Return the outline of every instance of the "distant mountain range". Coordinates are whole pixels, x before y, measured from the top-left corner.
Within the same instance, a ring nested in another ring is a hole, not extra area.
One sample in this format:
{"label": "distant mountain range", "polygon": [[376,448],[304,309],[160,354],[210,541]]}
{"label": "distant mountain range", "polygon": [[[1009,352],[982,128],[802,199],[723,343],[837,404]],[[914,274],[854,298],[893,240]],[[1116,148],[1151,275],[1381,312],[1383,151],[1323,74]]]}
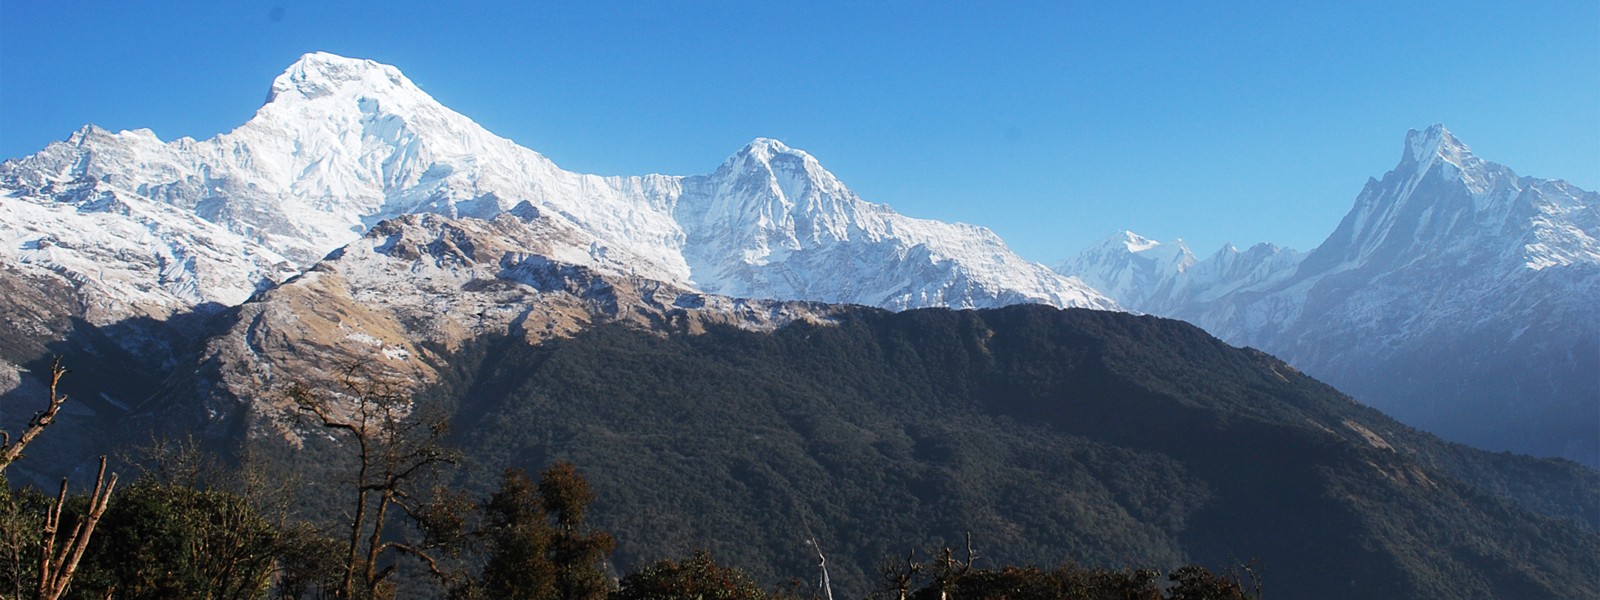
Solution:
{"label": "distant mountain range", "polygon": [[1594,466],[1600,465],[1600,239],[1600,195],[1557,181],[1518,176],[1507,167],[1478,158],[1442,126],[1409,132],[1399,164],[1380,180],[1370,180],[1349,213],[1324,243],[1305,255],[1262,243],[1243,252],[1229,246],[1200,261],[1180,241],[1164,245],[1125,231],[1057,266],[1058,272],[1075,274],[1133,310],[1188,320],[1232,343],[1261,348],[1410,424],[1480,447],[1570,458]]}
{"label": "distant mountain range", "polygon": [[1229,346],[1190,325],[1116,309],[1190,319],[1231,343],[1260,347],[1407,420],[1476,442],[1587,459],[1597,427],[1597,197],[1562,183],[1523,178],[1477,158],[1442,128],[1411,134],[1399,168],[1370,184],[1332,238],[1308,255],[1264,245],[1198,259],[1183,246],[1122,233],[1055,270],[1019,258],[986,228],[909,218],[856,196],[809,155],[767,138],[751,142],[708,175],[616,178],[570,173],[438,104],[392,67],[317,52],[289,67],[249,123],[205,141],[87,128],[0,168],[0,426],[14,428],[46,394],[37,376],[60,354],[70,367],[67,413],[6,476],[42,485],[157,435],[198,435],[216,448],[272,456],[310,476],[302,501],[313,507],[329,462],[282,392],[293,383],[335,392],[355,372],[453,415],[469,464],[458,485],[479,489],[499,467],[577,460],[598,486],[597,518],[619,534],[623,562],[711,545],[773,583],[812,563],[796,536],[814,525],[839,551],[841,584],[864,587],[875,559],[970,530],[1006,561],[1158,566],[1261,558],[1293,597],[1569,597],[1591,595],[1600,573],[1599,473],[1568,462],[1484,453],[1411,430],[1260,352]]}
{"label": "distant mountain range", "polygon": [[[303,57],[274,81],[266,104],[240,128],[204,141],[86,128],[36,154],[0,163],[0,425],[13,429],[45,395],[39,377],[55,354],[67,356],[69,411],[7,476],[41,484],[157,435],[197,434],[211,445],[299,466],[315,482],[329,466],[283,393],[293,383],[336,393],[355,371],[454,417],[470,464],[464,487],[501,467],[571,459],[595,469],[598,518],[619,532],[624,559],[645,560],[686,541],[728,549],[763,577],[782,578],[815,557],[796,550],[794,514],[806,515],[852,559],[840,578],[864,586],[871,560],[981,526],[1012,561],[1276,561],[1295,597],[1558,597],[1590,594],[1600,573],[1596,471],[1567,462],[1478,452],[1410,429],[1294,370],[1325,378],[1406,419],[1467,438],[1584,459],[1596,414],[1596,196],[1563,183],[1528,179],[1474,157],[1441,127],[1411,134],[1400,167],[1368,187],[1329,242],[1306,255],[1265,245],[1197,260],[1186,248],[1122,233],[1055,270],[1019,258],[986,228],[910,218],[858,198],[807,153],[758,138],[706,176],[603,177],[572,173],[440,106],[392,67],[319,53]],[[1115,309],[1190,319],[1230,343],[1281,353],[1289,362],[1226,344],[1184,323]],[[1505,437],[1471,437],[1486,422],[1506,429]]]}
{"label": "distant mountain range", "polygon": [[[1262,348],[1419,427],[1484,447],[1566,457],[1600,467],[1600,311],[1592,301],[1600,287],[1600,206],[1594,194],[1561,182],[1518,177],[1507,168],[1478,158],[1441,126],[1409,134],[1399,166],[1363,191],[1351,212],[1324,244],[1306,255],[1264,244],[1240,251],[1230,246],[1201,261],[1180,243],[1159,244],[1126,231],[1052,269],[1017,257],[987,228],[910,218],[859,198],[808,154],[771,139],[755,139],[708,175],[608,177],[571,173],[437,103],[392,66],[313,52],[273,80],[267,101],[246,124],[210,139],[163,142],[148,130],[113,133],[89,126],[34,155],[0,163],[0,260],[10,272],[72,292],[72,316],[98,326],[218,311],[295,276],[385,220],[409,214],[520,219],[538,256],[607,274],[648,279],[691,292],[742,298],[862,304],[898,310],[921,307],[982,308],[1024,303],[1137,311],[1189,320],[1230,342]],[[143,324],[108,341],[163,365],[173,361],[168,336]],[[19,330],[62,330],[60,314],[51,326],[43,316]],[[15,361],[8,360],[4,379],[20,381]]]}
{"label": "distant mountain range", "polygon": [[552,259],[724,295],[864,304],[896,309],[935,306],[974,308],[1030,302],[1111,309],[1115,304],[1079,281],[1018,257],[992,232],[980,227],[910,218],[859,198],[808,154],[771,139],[756,139],[707,176],[605,177],[566,172],[538,153],[497,136],[429,97],[394,67],[321,53],[306,55],[273,81],[268,100],[246,124],[210,139],[163,142],[148,130],[112,133],[90,126],[36,154],[0,165],[0,229],[11,242],[4,250],[11,260],[60,272],[85,287],[102,289],[113,313],[159,315],[204,301],[232,305],[314,263],[384,219],[416,213],[487,219],[521,207],[524,214],[539,214],[543,235],[564,241],[546,249]]}

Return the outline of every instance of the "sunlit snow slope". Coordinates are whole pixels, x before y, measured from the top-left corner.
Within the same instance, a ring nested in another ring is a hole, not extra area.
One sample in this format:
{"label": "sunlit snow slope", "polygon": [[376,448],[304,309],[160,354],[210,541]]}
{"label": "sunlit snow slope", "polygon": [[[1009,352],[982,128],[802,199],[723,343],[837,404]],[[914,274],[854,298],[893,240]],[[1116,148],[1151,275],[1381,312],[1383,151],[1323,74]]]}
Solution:
{"label": "sunlit snow slope", "polygon": [[[163,142],[148,130],[112,133],[90,126],[36,154],[0,165],[0,190],[7,208],[0,210],[0,234],[8,240],[7,256],[101,284],[139,288],[176,276],[183,282],[159,285],[174,297],[238,303],[266,279],[278,279],[284,257],[292,270],[306,267],[383,220],[417,212],[486,219],[520,206],[542,216],[552,239],[569,240],[552,258],[623,275],[644,277],[707,292],[750,297],[866,304],[898,309],[928,306],[983,307],[1029,302],[1108,309],[1116,304],[1081,282],[1015,256],[989,229],[910,218],[859,198],[812,157],[773,140],[757,139],[709,175],[609,177],[572,173],[434,101],[393,66],[314,52],[303,57],[273,81],[267,101],[246,124],[210,139]],[[34,251],[62,228],[98,239],[130,241],[137,248],[109,260],[94,242],[45,254]],[[240,263],[218,267],[169,267],[163,256],[204,254],[209,245]],[[84,194],[111,195],[130,208],[83,216]],[[139,277],[105,279],[93,263],[119,269],[128,263],[152,263]],[[55,223],[42,224],[22,211],[55,211]],[[176,234],[191,229],[208,241]]]}

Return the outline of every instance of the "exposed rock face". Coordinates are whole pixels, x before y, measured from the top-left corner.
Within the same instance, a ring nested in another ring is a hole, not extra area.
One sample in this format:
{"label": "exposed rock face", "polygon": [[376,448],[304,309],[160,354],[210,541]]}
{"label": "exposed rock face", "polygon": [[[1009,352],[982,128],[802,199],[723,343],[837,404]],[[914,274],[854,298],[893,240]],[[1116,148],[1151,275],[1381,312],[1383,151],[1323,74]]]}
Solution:
{"label": "exposed rock face", "polygon": [[199,359],[201,375],[170,390],[175,395],[195,392],[186,385],[199,385],[213,433],[222,434],[241,424],[231,419],[251,414],[253,425],[288,435],[289,406],[283,394],[292,382],[338,393],[351,375],[411,392],[435,382],[447,356],[463,343],[490,336],[516,336],[535,343],[572,334],[595,322],[628,322],[649,329],[695,332],[714,322],[767,331],[797,320],[826,321],[843,307],[819,304],[731,299],[591,266],[568,264],[549,259],[550,250],[569,241],[549,238],[539,216],[504,214],[490,221],[415,214],[384,222],[301,275],[236,308],[225,331],[209,341]]}

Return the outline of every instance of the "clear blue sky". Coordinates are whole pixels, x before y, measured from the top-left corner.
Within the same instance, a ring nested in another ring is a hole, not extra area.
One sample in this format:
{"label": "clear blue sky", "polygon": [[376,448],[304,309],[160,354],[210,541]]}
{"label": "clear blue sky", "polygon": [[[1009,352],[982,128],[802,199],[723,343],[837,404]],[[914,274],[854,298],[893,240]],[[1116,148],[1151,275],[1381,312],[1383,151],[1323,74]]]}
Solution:
{"label": "clear blue sky", "polygon": [[1129,229],[1163,240],[1182,236],[1202,255],[1230,242],[1270,241],[1309,250],[1331,232],[1365,182],[1397,163],[1405,130],[1443,122],[1482,157],[1509,165],[1523,175],[1565,179],[1586,189],[1600,188],[1600,2],[1327,2],[1308,8],[1293,2],[598,2],[493,4],[469,2],[4,2],[0,4],[0,157],[24,156],[90,122],[112,130],[149,127],[164,139],[209,137],[243,123],[262,102],[271,79],[304,52],[322,50],[394,64],[440,101],[572,170],[605,174],[706,173],[754,136],[774,137],[811,152],[862,196],[911,215],[991,226],[1025,257],[1052,262],[1118,230]]}

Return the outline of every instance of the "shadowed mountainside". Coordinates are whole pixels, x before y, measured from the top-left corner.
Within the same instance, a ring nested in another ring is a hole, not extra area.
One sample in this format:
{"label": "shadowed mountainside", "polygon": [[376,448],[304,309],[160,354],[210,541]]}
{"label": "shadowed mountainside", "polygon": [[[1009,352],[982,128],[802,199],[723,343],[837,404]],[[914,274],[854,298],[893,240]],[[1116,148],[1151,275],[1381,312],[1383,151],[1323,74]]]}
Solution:
{"label": "shadowed mountainside", "polygon": [[472,463],[465,487],[484,490],[501,465],[532,467],[566,459],[582,466],[600,497],[593,516],[621,540],[616,562],[624,569],[655,556],[706,547],[771,583],[810,575],[816,557],[804,542],[814,535],[831,551],[834,580],[850,595],[870,591],[877,560],[972,534],[982,554],[996,564],[1175,565],[1190,561],[1216,566],[1258,558],[1266,563],[1270,590],[1299,598],[1398,597],[1577,597],[1591,594],[1600,569],[1595,472],[1569,462],[1489,455],[1418,433],[1255,350],[1233,348],[1182,322],[1122,314],[1028,306],[986,311],[924,310],[894,313],[862,309],[831,324],[797,322],[767,334],[714,325],[701,335],[605,324],[535,346],[520,339],[482,340],[463,349],[424,399],[456,411],[456,432]]}

